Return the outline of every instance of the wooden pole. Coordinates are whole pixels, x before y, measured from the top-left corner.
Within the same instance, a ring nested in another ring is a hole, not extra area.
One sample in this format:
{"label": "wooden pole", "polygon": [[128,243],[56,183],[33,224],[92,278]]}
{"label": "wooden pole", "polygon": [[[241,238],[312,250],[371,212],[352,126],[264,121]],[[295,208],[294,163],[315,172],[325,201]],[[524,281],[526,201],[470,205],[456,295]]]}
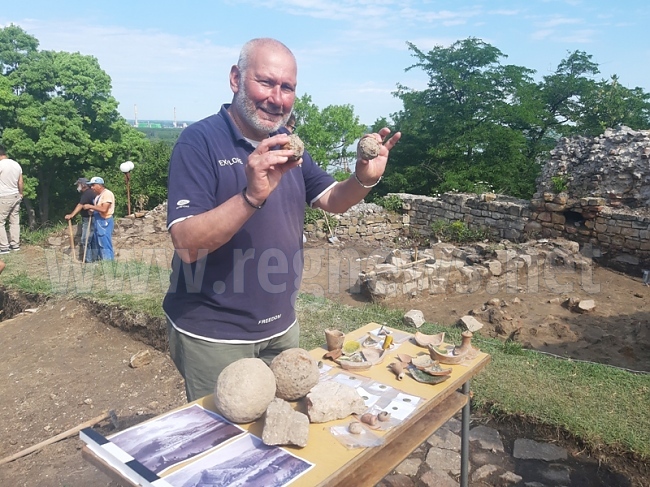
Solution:
{"label": "wooden pole", "polygon": [[86,239],[84,247],[83,260],[82,265],[86,263],[86,256],[89,238],[92,226],[92,213],[90,213],[89,218],[88,225],[86,233]]}
{"label": "wooden pole", "polygon": [[105,411],[99,416],[61,433],[57,435],[12,455],[4,458],[0,460],[0,465],[6,464],[31,453],[39,450],[46,446],[71,436],[85,428],[90,427],[110,417],[110,411]]}
{"label": "wooden pole", "polygon": [[73,256],[73,260],[76,260],[76,255],[75,251],[74,238],[73,233],[71,220],[68,220],[69,234],[71,250],[72,256]]}

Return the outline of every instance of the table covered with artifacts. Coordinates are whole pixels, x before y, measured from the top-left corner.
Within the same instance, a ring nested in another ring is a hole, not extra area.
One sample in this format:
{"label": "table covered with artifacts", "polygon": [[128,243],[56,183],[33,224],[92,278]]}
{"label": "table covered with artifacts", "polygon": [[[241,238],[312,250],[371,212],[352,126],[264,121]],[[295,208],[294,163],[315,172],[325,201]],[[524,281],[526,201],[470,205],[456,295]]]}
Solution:
{"label": "table covered with artifacts", "polygon": [[[247,423],[232,422],[220,414],[211,395],[106,438],[89,428],[81,432],[83,457],[122,485],[139,486],[218,486],[237,485],[309,487],[320,486],[373,486],[388,474],[451,417],[462,410],[461,455],[461,486],[467,486],[469,450],[469,381],[489,363],[490,357],[470,344],[471,334],[465,333],[461,344],[445,343],[444,334],[432,335],[412,334],[371,323],[340,338],[327,331],[327,345],[307,352],[319,366],[318,383],[306,398],[290,402],[292,410],[311,415],[304,433],[304,447],[291,444],[270,446],[261,441],[268,437],[263,418]],[[340,391],[357,391],[355,414],[328,421],[329,409],[313,411],[310,396],[315,389],[335,391],[329,401],[336,410]]]}

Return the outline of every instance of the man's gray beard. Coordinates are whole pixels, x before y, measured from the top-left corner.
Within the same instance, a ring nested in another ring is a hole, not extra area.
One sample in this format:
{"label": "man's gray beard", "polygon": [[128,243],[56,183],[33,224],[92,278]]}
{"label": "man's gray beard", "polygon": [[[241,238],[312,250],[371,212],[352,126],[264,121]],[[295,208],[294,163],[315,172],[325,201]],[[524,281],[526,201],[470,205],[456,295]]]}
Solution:
{"label": "man's gray beard", "polygon": [[235,95],[233,101],[234,107],[239,115],[244,118],[245,122],[251,126],[256,130],[267,135],[278,130],[278,129],[286,124],[291,114],[291,112],[284,115],[281,120],[269,128],[267,125],[263,124],[256,112],[256,108],[254,104],[247,95],[243,80],[243,78],[239,84],[239,91]]}

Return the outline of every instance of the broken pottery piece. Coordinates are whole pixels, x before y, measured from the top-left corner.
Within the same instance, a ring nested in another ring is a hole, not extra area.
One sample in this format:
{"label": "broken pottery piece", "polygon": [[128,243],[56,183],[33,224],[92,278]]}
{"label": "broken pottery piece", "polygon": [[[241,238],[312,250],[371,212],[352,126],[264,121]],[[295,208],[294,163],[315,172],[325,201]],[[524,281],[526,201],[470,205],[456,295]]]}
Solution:
{"label": "broken pottery piece", "polygon": [[401,362],[405,364],[411,363],[412,359],[412,358],[410,355],[401,353],[396,355],[397,359]]}
{"label": "broken pottery piece", "polygon": [[336,349],[338,350],[333,350],[328,352],[323,355],[323,358],[332,360],[336,361],[337,359],[343,355],[343,353],[341,349]]}
{"label": "broken pottery piece", "polygon": [[410,374],[416,381],[429,384],[437,384],[442,382],[448,379],[451,375],[435,376],[431,375],[425,372],[420,370],[411,363],[408,367],[408,371]]}
{"label": "broken pottery piece", "polygon": [[414,335],[414,339],[419,346],[426,348],[430,345],[440,345],[444,342],[445,332],[437,333],[439,334],[430,335],[424,334],[420,332],[416,332]]}
{"label": "broken pottery piece", "polygon": [[385,357],[381,350],[370,348],[363,348],[358,351],[349,355],[344,355],[335,360],[344,370],[355,370],[359,371],[368,369],[374,365],[381,363]]}

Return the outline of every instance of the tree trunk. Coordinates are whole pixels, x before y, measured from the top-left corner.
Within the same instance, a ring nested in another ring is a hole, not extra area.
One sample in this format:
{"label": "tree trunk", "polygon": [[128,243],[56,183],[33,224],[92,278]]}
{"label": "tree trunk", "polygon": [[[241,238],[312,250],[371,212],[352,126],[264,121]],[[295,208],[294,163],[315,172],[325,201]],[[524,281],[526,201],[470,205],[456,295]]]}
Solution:
{"label": "tree trunk", "polygon": [[25,206],[28,221],[28,225],[30,230],[34,230],[36,227],[36,217],[35,213],[34,208],[30,200],[26,199],[22,199]]}
{"label": "tree trunk", "polygon": [[40,223],[42,224],[46,223],[49,219],[49,201],[50,185],[49,178],[44,175],[43,172],[42,167],[39,167],[39,184],[38,199],[40,218]]}

